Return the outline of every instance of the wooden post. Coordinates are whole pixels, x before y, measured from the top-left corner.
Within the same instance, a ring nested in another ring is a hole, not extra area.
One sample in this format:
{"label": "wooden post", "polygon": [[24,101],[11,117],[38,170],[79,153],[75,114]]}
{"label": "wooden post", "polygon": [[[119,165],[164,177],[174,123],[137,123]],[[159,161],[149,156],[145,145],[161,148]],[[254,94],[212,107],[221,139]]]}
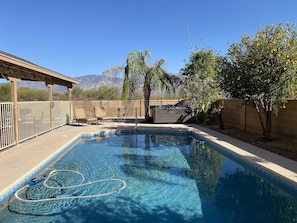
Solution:
{"label": "wooden post", "polygon": [[19,144],[19,137],[18,132],[19,128],[18,121],[18,107],[17,90],[17,82],[21,81],[19,80],[21,79],[10,77],[8,77],[8,79],[11,83],[11,100],[13,103],[13,107],[14,131],[14,137],[16,144]]}
{"label": "wooden post", "polygon": [[68,99],[71,103],[72,99],[72,88],[67,88],[68,92]]}
{"label": "wooden post", "polygon": [[140,116],[142,116],[142,108],[141,110],[142,105],[141,98],[139,101],[140,112]]}
{"label": "wooden post", "polygon": [[70,87],[66,88],[68,89],[68,98],[70,105],[69,118],[68,116],[67,124],[72,123],[72,115],[73,117],[72,112],[73,108],[71,107],[73,107],[72,102],[72,88],[68,88]]}
{"label": "wooden post", "polygon": [[48,100],[50,103],[50,129],[53,130],[53,114],[54,102],[52,100],[52,89],[53,85],[52,84],[48,84],[47,82],[46,86],[48,87]]}

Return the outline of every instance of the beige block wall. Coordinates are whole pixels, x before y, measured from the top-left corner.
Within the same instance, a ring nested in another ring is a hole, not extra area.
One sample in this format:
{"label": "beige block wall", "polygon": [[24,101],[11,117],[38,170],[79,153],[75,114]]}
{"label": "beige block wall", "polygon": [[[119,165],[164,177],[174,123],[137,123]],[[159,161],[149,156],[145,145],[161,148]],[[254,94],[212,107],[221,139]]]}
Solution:
{"label": "beige block wall", "polygon": [[[245,114],[246,116],[245,120],[246,126],[245,130],[249,132],[252,132],[257,134],[261,134],[262,132],[262,128],[260,123],[258,114],[255,108],[251,106],[246,106]],[[263,112],[262,117],[265,124],[265,119],[264,114]]]}
{"label": "beige block wall", "polygon": [[[223,117],[223,121],[226,128],[234,128],[261,135],[262,134],[262,130],[258,115],[255,108],[251,106],[243,107],[241,100],[220,100],[220,104],[224,105]],[[279,108],[278,113],[272,115],[272,123],[271,136],[274,138],[297,139],[297,100],[289,100],[286,105],[286,108]],[[265,125],[265,114],[261,113],[263,121]]]}
{"label": "beige block wall", "polygon": [[[262,131],[258,115],[254,107],[248,106],[246,107],[242,106],[242,100],[227,100],[219,100],[218,103],[224,106],[223,117],[225,128],[233,128],[257,134],[261,135]],[[125,113],[123,104],[121,100],[103,100],[99,101],[73,101],[73,108],[80,107],[85,108],[88,117],[94,116],[94,106],[100,106],[105,108],[109,117],[120,118],[135,117],[137,111],[137,118],[144,118],[144,100],[137,100],[133,101],[133,107]],[[289,100],[284,110],[280,108],[277,115],[274,114],[272,118],[272,129],[271,136],[279,138],[297,139],[297,100]],[[180,99],[172,99],[170,100],[150,100],[150,106],[159,105],[175,105]],[[264,112],[262,113],[263,121],[265,122]]]}
{"label": "beige block wall", "polygon": [[223,112],[222,114],[225,127],[230,128],[242,129],[243,128],[242,119],[242,115],[244,108],[242,108],[242,101],[238,100],[222,100],[218,103],[221,104],[224,108]]}
{"label": "beige block wall", "polygon": [[275,137],[281,137],[297,139],[297,101],[295,100],[289,100],[287,104],[286,103],[286,108],[280,108],[277,115],[274,115],[272,121],[272,136]]}
{"label": "beige block wall", "polygon": [[[117,118],[125,118],[130,117],[135,118],[137,112],[137,117],[142,118],[144,118],[144,112],[145,114],[144,105],[144,101],[143,99],[141,100],[135,100],[131,102],[133,105],[129,110],[125,111],[124,104],[121,100],[111,100],[89,101],[73,101],[73,108],[84,108],[88,117],[92,117],[94,114],[94,107],[97,106],[105,108],[106,112],[107,112],[106,116]],[[150,100],[150,106],[163,105],[172,105],[176,104],[179,100],[180,99],[169,99],[161,100],[163,99],[159,99],[157,100]]]}

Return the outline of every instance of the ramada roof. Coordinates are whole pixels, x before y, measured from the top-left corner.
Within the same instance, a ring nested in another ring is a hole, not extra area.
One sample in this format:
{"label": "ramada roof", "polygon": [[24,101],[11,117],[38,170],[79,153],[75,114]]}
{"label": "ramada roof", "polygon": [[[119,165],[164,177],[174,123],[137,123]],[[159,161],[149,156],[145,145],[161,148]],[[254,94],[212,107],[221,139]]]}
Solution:
{"label": "ramada roof", "polygon": [[74,84],[80,83],[74,79],[48,69],[37,65],[31,62],[18,57],[0,50],[0,78],[5,78],[7,79],[12,78],[16,78],[21,80],[40,81],[44,82],[47,84],[56,84],[68,87],[68,88],[72,88]]}

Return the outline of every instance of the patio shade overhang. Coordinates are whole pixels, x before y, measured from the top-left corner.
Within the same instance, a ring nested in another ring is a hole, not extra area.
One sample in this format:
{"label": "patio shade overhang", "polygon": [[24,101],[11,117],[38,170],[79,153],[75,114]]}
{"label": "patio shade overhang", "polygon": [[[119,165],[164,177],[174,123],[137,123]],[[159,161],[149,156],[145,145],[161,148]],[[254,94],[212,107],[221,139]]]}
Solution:
{"label": "patio shade overhang", "polygon": [[74,79],[53,71],[37,65],[35,64],[7,53],[0,50],[0,78],[4,78],[8,80],[10,78],[16,78],[21,80],[25,80],[45,82],[45,84],[49,84],[52,85],[56,84],[68,87],[68,88],[72,88],[74,84],[80,83]]}

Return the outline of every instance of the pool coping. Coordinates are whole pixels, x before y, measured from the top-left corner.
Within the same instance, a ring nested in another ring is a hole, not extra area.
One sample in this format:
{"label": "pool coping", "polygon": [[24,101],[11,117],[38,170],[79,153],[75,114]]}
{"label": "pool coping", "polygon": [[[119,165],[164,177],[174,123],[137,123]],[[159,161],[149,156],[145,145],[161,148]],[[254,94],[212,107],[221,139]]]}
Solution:
{"label": "pool coping", "polygon": [[[172,124],[138,124],[116,123],[103,123],[99,125],[89,125],[78,127],[63,128],[54,130],[39,137],[32,139],[17,146],[0,153],[0,177],[1,181],[0,190],[0,205],[7,200],[16,190],[22,186],[41,170],[82,138],[109,135],[117,135],[124,131],[131,131],[143,130],[161,132],[176,132],[180,133],[187,132],[198,136],[223,149],[235,157],[238,157],[248,163],[254,165],[258,168],[263,169],[269,173],[276,176],[280,179],[289,184],[293,189],[297,189],[297,162],[236,139],[202,126],[196,125]],[[35,156],[35,160],[30,159],[32,152]],[[37,149],[42,146],[42,150]]]}

